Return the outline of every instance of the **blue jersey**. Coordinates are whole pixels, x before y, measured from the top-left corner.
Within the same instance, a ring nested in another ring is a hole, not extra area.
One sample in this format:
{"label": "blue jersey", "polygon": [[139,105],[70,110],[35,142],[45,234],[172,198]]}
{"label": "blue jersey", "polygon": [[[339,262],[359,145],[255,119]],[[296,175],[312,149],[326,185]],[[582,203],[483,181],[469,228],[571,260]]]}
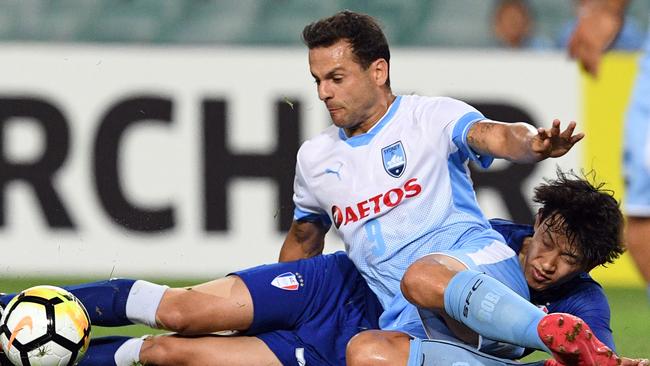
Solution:
{"label": "blue jersey", "polygon": [[[379,328],[379,318],[383,310],[375,295],[345,253],[339,252],[293,262],[265,265],[234,273],[244,281],[252,296],[254,311],[253,323],[247,334],[258,337],[267,345],[284,365],[301,365],[302,361],[309,365],[345,365],[345,346],[352,336],[363,330]],[[582,273],[579,277],[559,287],[539,293],[532,291],[533,302],[547,307],[550,312],[566,312],[580,317],[586,321],[599,339],[614,350],[614,344],[609,324],[609,306],[601,287],[587,274]],[[520,225],[504,220],[490,220],[490,224],[505,237],[508,244],[514,251],[519,252],[525,237],[532,236],[533,228],[528,225]],[[454,340],[451,336],[442,339]]]}
{"label": "blue jersey", "polygon": [[[602,287],[586,273],[581,273],[576,277],[561,285],[547,289],[541,292],[530,289],[530,301],[537,305],[546,307],[549,313],[568,313],[579,317],[585,321],[593,331],[597,338],[613,350],[616,350],[610,326],[610,309],[608,301]],[[491,226],[503,235],[507,243],[515,252],[519,253],[522,247],[524,238],[533,236],[533,226],[516,224],[506,220],[492,219],[490,222]]]}

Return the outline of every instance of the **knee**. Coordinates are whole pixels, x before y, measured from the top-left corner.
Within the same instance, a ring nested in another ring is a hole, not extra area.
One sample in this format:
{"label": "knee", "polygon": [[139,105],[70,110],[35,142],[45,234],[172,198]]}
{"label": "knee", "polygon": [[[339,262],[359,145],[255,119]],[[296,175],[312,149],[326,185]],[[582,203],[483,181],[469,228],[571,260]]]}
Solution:
{"label": "knee", "polygon": [[188,333],[191,329],[191,322],[190,318],[191,311],[185,307],[183,302],[180,301],[182,296],[180,296],[161,302],[156,314],[157,323],[161,328],[181,334]]}
{"label": "knee", "polygon": [[346,364],[349,366],[384,366],[406,364],[408,357],[409,338],[406,334],[394,332],[388,332],[371,330],[362,332],[354,336],[349,342],[346,349]]}
{"label": "knee", "polygon": [[150,364],[162,366],[169,365],[173,365],[180,366],[187,365],[187,360],[192,360],[191,355],[184,354],[184,347],[178,347],[173,336],[154,336],[146,339],[141,349],[140,356],[140,363],[145,364]]}
{"label": "knee", "polygon": [[444,291],[451,275],[448,268],[436,261],[425,257],[415,262],[408,267],[400,283],[402,293],[409,302],[421,307],[433,309],[440,309],[444,308]]}

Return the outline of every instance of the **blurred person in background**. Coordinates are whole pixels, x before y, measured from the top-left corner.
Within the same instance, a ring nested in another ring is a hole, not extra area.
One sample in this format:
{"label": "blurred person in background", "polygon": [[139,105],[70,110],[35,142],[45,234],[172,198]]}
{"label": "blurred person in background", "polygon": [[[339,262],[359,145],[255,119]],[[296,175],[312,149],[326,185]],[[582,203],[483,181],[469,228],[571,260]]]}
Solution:
{"label": "blurred person in background", "polygon": [[[624,210],[626,215],[626,245],[646,283],[648,298],[650,302],[650,37],[647,37],[643,55],[640,61],[637,78],[627,113],[625,125],[623,162],[625,182]],[[571,56],[577,59],[585,70],[596,78],[602,56],[615,42],[623,27],[627,0],[592,0],[585,5],[585,10],[578,14],[577,25],[568,44],[568,51]]]}
{"label": "blurred person in background", "polygon": [[492,31],[499,45],[506,48],[521,49],[527,48],[532,49],[547,49],[552,48],[552,42],[536,32],[536,25],[533,11],[525,0],[498,0],[494,9],[492,20]]}
{"label": "blurred person in background", "polygon": [[[636,20],[631,17],[623,15],[624,19],[620,30],[614,39],[608,47],[610,49],[614,49],[622,51],[638,51],[643,47],[643,43],[645,39],[645,34]],[[569,42],[576,29],[577,24],[580,17],[592,11],[592,7],[597,3],[593,0],[573,0],[575,14],[575,18],[565,24],[558,35],[556,42],[559,47],[564,48],[568,47]]]}

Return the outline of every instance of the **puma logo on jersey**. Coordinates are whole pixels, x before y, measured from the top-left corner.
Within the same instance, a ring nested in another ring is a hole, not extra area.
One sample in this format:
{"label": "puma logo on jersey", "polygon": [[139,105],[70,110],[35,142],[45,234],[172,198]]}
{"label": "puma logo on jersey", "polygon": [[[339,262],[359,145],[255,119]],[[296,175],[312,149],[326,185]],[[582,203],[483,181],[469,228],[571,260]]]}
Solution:
{"label": "puma logo on jersey", "polygon": [[338,167],[336,170],[328,168],[325,169],[324,174],[333,174],[337,176],[338,180],[341,180],[340,171],[343,164],[344,163],[339,163]]}
{"label": "puma logo on jersey", "polygon": [[421,193],[422,189],[421,185],[417,183],[417,178],[411,178],[401,187],[391,189],[384,193],[380,194],[359,202],[356,205],[348,206],[343,209],[336,205],[332,206],[331,210],[333,221],[337,229],[342,225],[346,225],[352,222],[356,222],[369,216],[379,214],[385,208],[389,208],[397,206],[405,199],[414,197]]}

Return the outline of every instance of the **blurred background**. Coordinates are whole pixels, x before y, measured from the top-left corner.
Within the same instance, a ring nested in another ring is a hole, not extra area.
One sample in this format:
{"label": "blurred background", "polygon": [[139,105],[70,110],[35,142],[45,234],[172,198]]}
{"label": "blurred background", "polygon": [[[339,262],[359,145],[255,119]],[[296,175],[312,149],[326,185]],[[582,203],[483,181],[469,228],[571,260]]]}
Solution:
{"label": "blurred background", "polygon": [[[347,8],[377,16],[391,45],[391,80],[395,92],[402,94],[448,95],[468,101],[490,118],[547,125],[555,118],[577,121],[588,137],[566,157],[530,167],[499,162],[485,172],[472,167],[479,202],[487,215],[530,223],[536,209],[531,200],[532,188],[545,177],[553,177],[556,168],[591,171],[621,198],[624,194],[621,167],[622,126],[640,51],[646,38],[650,1],[632,0],[624,27],[596,80],[584,74],[564,50],[583,1],[561,0],[328,0],[0,0],[0,248],[0,291],[16,291],[34,284],[63,284],[98,278],[135,276],[180,285],[210,279],[238,269],[275,261],[293,210],[291,199],[295,153],[300,143],[329,125],[326,111],[317,98],[300,35],[305,24]],[[609,294],[613,310],[612,325],[620,353],[650,357],[650,310],[642,280],[627,254],[608,269],[593,272]],[[342,250],[342,242],[334,234],[328,236],[327,251]],[[121,332],[143,332],[139,327]]]}
{"label": "blurred background", "polygon": [[[383,25],[390,43],[394,46],[470,48],[491,48],[505,45],[491,31],[499,1],[495,0],[336,0],[326,1],[304,0],[55,0],[5,0],[0,3],[0,39],[6,41],[33,42],[183,44],[272,46],[300,45],[299,32],[305,24],[343,9],[365,12],[378,18]],[[529,22],[529,37],[538,40],[524,46],[553,48],[562,47],[566,39],[567,25],[571,24],[580,0],[528,0],[511,2],[523,5],[510,5],[504,20],[514,31]],[[649,2],[641,0],[633,0],[629,8],[628,25],[642,37],[648,20]]]}

